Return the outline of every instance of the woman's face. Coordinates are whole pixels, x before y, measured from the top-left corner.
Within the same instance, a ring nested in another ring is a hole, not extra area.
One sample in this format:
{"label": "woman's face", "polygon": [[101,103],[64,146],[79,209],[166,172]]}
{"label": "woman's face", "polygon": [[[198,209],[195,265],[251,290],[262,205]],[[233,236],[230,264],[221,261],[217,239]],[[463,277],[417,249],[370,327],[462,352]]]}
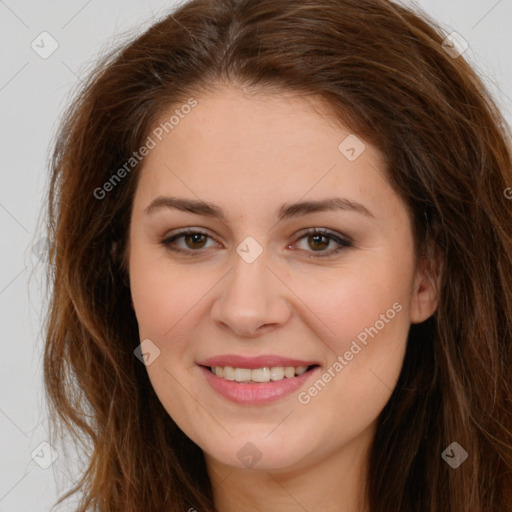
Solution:
{"label": "woman's face", "polygon": [[[197,98],[198,103],[170,129],[154,131],[134,199],[128,248],[131,292],[149,377],[162,404],[181,429],[206,452],[207,459],[231,466],[284,470],[318,462],[373,436],[376,420],[391,395],[401,370],[410,324],[423,321],[433,313],[436,303],[428,280],[415,270],[410,216],[385,177],[383,160],[376,149],[335,124],[321,104],[290,96],[250,95],[227,85],[217,93]],[[174,110],[161,117],[166,122]]]}

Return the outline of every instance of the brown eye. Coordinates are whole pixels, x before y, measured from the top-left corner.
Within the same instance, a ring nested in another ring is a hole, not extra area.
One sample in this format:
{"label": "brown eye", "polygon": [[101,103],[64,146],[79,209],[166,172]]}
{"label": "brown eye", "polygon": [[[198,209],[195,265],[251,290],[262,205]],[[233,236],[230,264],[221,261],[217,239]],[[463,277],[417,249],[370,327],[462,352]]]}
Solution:
{"label": "brown eye", "polygon": [[193,249],[199,249],[203,248],[206,243],[207,236],[202,233],[193,233],[184,235],[184,241],[188,248]]}
{"label": "brown eye", "polygon": [[332,256],[347,248],[353,247],[353,243],[350,238],[323,228],[311,228],[304,233],[295,244],[302,252],[305,252],[308,257],[327,257]]}
{"label": "brown eye", "polygon": [[316,235],[309,235],[307,238],[309,247],[314,250],[322,250],[326,249],[329,245],[329,243],[331,240],[330,238],[324,235],[318,234],[314,234]]}
{"label": "brown eye", "polygon": [[219,247],[221,246],[210,236],[206,233],[195,229],[187,229],[187,230],[175,233],[161,241],[161,244],[168,249],[178,253],[190,253],[188,254],[207,252],[205,250],[216,246]]}

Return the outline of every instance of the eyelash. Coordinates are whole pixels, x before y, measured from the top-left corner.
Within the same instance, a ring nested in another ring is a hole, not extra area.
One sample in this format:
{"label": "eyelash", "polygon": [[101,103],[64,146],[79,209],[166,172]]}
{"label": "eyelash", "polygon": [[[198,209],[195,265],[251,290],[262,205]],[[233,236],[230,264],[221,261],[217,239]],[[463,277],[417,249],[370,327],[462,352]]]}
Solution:
{"label": "eyelash", "polygon": [[[329,230],[322,228],[311,228],[302,233],[302,235],[296,240],[298,241],[308,237],[309,236],[322,235],[326,237],[329,241],[333,241],[338,244],[338,247],[329,251],[312,251],[308,258],[324,258],[332,256],[349,247],[353,247],[353,244],[351,240],[347,238],[342,238]],[[193,253],[198,253],[203,252],[202,249],[195,250],[191,249],[183,249],[172,245],[177,239],[182,238],[187,235],[196,234],[204,235],[209,238],[212,238],[205,232],[198,229],[188,228],[172,235],[162,240],[161,244],[168,249],[177,253],[190,255]]]}

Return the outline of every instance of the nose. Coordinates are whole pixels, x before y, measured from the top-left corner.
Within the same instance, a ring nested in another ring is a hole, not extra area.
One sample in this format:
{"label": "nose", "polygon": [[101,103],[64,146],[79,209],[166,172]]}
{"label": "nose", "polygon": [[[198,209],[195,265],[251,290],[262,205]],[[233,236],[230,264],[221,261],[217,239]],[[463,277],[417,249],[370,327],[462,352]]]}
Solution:
{"label": "nose", "polygon": [[212,320],[225,329],[229,329],[239,337],[254,337],[268,331],[285,325],[291,316],[291,306],[286,287],[276,276],[276,271],[268,268],[264,254],[249,264],[236,254],[234,267],[220,283],[222,287],[219,295],[212,305],[211,314]]}

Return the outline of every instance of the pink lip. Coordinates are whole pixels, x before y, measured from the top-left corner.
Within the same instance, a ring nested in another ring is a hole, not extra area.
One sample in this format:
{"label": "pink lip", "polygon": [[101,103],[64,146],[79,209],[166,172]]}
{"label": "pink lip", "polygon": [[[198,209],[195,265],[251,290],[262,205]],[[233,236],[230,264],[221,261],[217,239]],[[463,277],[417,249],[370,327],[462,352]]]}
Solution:
{"label": "pink lip", "polygon": [[253,369],[267,367],[292,367],[307,366],[307,367],[318,364],[316,361],[308,361],[293,359],[272,355],[263,355],[255,357],[247,357],[236,355],[221,355],[219,356],[212,357],[197,363],[199,366],[212,367],[219,366],[223,367],[228,366],[239,368]]}
{"label": "pink lip", "polygon": [[270,381],[267,383],[238,383],[234,381],[230,381],[214,375],[207,367],[201,366],[200,368],[208,383],[215,391],[225,398],[238,404],[251,405],[264,405],[273,402],[290,394],[297,390],[314,374],[321,368],[318,366],[298,376],[290,378],[285,378],[279,381]]}

